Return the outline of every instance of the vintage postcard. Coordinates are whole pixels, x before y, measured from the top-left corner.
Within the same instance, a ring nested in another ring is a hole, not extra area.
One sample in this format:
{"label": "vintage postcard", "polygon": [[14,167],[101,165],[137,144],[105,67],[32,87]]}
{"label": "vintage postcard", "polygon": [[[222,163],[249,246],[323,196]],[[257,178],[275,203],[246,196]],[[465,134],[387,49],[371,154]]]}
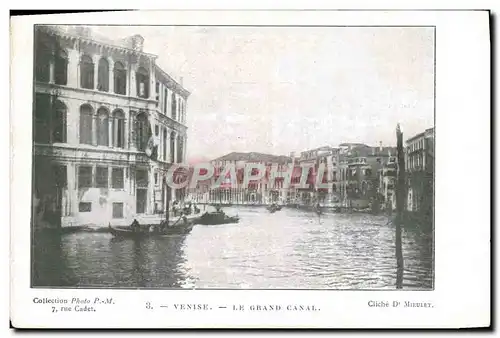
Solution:
{"label": "vintage postcard", "polygon": [[[431,328],[486,327],[490,325],[489,216],[475,220],[473,233],[466,213],[488,203],[488,196],[477,195],[475,186],[453,191],[450,186],[465,186],[459,175],[454,150],[463,158],[472,158],[489,131],[471,121],[462,123],[460,109],[471,108],[469,118],[489,121],[489,14],[485,11],[440,12],[272,11],[162,11],[34,16],[11,19],[12,128],[11,321],[17,328]],[[461,128],[479,135],[477,139],[452,135]],[[458,80],[452,72],[462,72]]]}

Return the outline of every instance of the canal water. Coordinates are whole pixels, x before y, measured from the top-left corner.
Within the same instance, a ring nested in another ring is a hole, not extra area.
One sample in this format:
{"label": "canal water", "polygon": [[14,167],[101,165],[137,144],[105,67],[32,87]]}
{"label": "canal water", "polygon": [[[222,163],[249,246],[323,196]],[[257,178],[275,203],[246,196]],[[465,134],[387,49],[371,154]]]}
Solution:
{"label": "canal water", "polygon": [[[110,234],[83,232],[56,236],[40,234],[34,238],[32,282],[34,286],[141,288],[184,288],[319,289],[394,289],[396,282],[396,270],[394,225],[388,223],[388,217],[363,214],[325,214],[320,217],[310,212],[293,209],[285,209],[272,214],[263,208],[231,207],[223,209],[230,215],[238,214],[241,218],[240,223],[212,226],[196,225],[188,236],[137,241],[126,239],[115,239]],[[403,230],[403,251],[405,262],[403,289],[433,289],[433,265],[432,234],[415,229]]]}

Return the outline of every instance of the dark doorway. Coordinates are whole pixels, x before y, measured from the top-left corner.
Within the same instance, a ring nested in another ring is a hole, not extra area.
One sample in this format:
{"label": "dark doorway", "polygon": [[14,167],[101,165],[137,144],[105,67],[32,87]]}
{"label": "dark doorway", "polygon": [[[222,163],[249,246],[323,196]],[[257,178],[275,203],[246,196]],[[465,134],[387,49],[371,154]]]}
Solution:
{"label": "dark doorway", "polygon": [[136,192],[136,213],[141,214],[146,212],[147,199],[148,183],[149,183],[148,176],[148,171],[144,169],[137,169],[136,172],[136,183],[137,187]]}
{"label": "dark doorway", "polygon": [[136,210],[137,214],[141,214],[145,213],[146,209],[147,191],[147,189],[139,189],[138,187],[137,191]]}
{"label": "dark doorway", "polygon": [[33,217],[33,222],[36,226],[40,226],[53,228],[57,228],[61,227],[62,208],[63,193],[67,185],[67,169],[65,165],[51,163],[51,159],[43,157],[36,157],[34,165],[34,194],[38,202]]}

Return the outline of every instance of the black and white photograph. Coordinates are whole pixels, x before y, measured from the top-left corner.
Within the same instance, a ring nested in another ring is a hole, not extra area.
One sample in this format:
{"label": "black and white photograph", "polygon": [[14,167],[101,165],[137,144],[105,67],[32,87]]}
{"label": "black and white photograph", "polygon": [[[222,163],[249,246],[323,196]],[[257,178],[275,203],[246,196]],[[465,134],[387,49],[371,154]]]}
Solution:
{"label": "black and white photograph", "polygon": [[235,27],[206,26],[184,27],[160,26],[36,26],[35,31],[33,122],[33,258],[32,287],[323,289],[433,289],[434,132],[434,27]]}
{"label": "black and white photograph", "polygon": [[[489,171],[489,43],[488,12],[475,11],[303,11],[173,10],[41,15],[14,20],[11,29],[11,292],[12,320],[20,327],[74,328],[79,327],[112,328],[258,328],[464,327],[489,325],[490,238],[488,205]],[[469,182],[459,172],[465,157],[484,162],[484,173]],[[470,27],[461,37],[455,34],[458,26]]]}

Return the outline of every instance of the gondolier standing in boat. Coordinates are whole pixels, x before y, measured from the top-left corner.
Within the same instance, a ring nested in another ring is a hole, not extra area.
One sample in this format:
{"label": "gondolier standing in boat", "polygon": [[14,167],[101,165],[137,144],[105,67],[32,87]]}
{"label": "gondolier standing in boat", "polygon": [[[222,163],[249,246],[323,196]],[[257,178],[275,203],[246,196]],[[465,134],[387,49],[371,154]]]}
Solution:
{"label": "gondolier standing in boat", "polygon": [[135,232],[139,232],[140,230],[140,225],[139,223],[135,218],[131,225],[132,230]]}

